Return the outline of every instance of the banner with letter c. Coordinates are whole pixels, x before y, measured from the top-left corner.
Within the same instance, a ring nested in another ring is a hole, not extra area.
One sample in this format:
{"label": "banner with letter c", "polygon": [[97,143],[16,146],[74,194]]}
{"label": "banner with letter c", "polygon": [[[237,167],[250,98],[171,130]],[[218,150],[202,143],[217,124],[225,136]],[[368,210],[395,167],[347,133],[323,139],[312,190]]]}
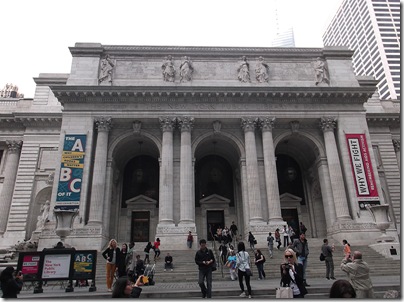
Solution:
{"label": "banner with letter c", "polygon": [[66,210],[71,210],[79,207],[84,164],[86,141],[86,135],[65,135],[63,150],[62,152],[61,167],[59,178],[57,194],[55,208]]}
{"label": "banner with letter c", "polygon": [[371,161],[369,154],[366,138],[365,134],[346,134],[347,141],[351,164],[355,185],[358,200],[361,209],[365,209],[365,204],[380,204],[377,188]]}

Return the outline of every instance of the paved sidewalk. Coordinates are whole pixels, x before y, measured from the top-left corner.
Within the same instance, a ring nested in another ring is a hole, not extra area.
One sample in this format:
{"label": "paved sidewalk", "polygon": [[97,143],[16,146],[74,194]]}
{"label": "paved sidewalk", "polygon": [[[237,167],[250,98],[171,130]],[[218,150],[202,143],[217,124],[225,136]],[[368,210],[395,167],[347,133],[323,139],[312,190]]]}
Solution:
{"label": "paved sidewalk", "polygon": [[[53,298],[51,297],[68,299],[77,298],[95,298],[101,296],[103,298],[112,294],[107,291],[105,283],[101,284],[96,284],[98,290],[94,292],[89,292],[87,287],[75,287],[73,292],[66,293],[64,289],[61,289],[59,285],[43,287],[44,292],[40,294],[33,294],[33,289],[21,291],[18,297],[21,298],[33,298],[37,299],[46,298]],[[183,294],[184,292],[193,293],[195,292],[195,296],[199,297],[200,290],[198,284],[195,282],[159,283],[157,279],[155,286],[144,286],[143,289],[142,294],[153,293],[169,293],[171,294],[177,292]],[[215,276],[213,282],[213,292],[233,290],[240,291],[238,281],[221,280],[221,276]],[[377,276],[372,278],[373,286],[388,286],[392,285],[397,286],[401,286],[401,276]],[[263,290],[274,289],[279,286],[279,279],[258,280],[255,278],[251,280],[252,290]],[[308,279],[308,283],[312,286],[307,289],[314,288],[330,288],[334,280],[327,280],[323,278]]]}

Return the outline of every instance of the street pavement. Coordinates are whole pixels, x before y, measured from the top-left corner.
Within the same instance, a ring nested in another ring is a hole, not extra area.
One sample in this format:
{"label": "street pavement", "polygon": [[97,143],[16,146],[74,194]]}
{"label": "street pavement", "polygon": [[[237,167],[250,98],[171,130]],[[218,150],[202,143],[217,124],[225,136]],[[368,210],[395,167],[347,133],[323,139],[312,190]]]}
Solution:
{"label": "street pavement", "polygon": [[[43,293],[33,294],[33,288],[22,290],[18,297],[28,299],[46,299],[50,298],[75,299],[88,299],[92,298],[103,299],[107,299],[112,294],[107,291],[105,283],[96,284],[97,290],[93,292],[89,292],[89,287],[75,287],[73,292],[65,292],[65,289],[61,288],[60,284],[53,284],[43,287]],[[190,297],[200,298],[200,288],[196,282],[159,283],[157,276],[155,285],[151,286],[143,286],[142,297],[153,296],[151,297],[175,298],[176,296],[180,299]],[[220,292],[227,291],[226,297],[234,291],[234,298],[238,297],[240,290],[238,281],[222,280],[221,275],[215,275],[213,282],[213,290],[212,297],[215,298],[215,293],[219,295]],[[255,277],[251,278],[252,295],[254,299],[254,291],[265,290],[273,290],[279,286],[279,279],[274,279],[259,280]],[[389,286],[399,287],[401,293],[401,276],[376,276],[371,278],[374,286],[389,288]],[[310,295],[310,289],[326,291],[332,286],[334,280],[327,280],[324,278],[314,278],[306,281],[312,286],[308,288]],[[160,295],[149,295],[147,294],[158,294]]]}

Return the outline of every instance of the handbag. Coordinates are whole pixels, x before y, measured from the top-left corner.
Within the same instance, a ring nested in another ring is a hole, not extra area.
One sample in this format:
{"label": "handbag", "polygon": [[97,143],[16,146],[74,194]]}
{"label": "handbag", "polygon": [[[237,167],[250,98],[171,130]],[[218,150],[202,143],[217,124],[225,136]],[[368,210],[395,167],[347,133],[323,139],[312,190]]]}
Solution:
{"label": "handbag", "polygon": [[293,298],[293,290],[289,287],[278,287],[280,288],[276,288],[276,298]]}
{"label": "handbag", "polygon": [[254,239],[253,243],[256,244],[257,244],[257,240]]}
{"label": "handbag", "polygon": [[325,261],[325,257],[323,253],[321,253],[319,258],[321,262],[322,261]]}
{"label": "handbag", "polygon": [[245,271],[247,276],[253,276],[252,270],[250,268],[246,268],[246,270]]}

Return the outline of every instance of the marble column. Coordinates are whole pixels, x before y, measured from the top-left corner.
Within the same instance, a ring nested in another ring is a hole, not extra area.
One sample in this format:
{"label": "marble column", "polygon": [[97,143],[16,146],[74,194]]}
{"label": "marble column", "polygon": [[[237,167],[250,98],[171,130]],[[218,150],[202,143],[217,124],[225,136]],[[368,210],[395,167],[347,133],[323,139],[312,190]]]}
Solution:
{"label": "marble column", "polygon": [[244,131],[245,139],[246,162],[247,174],[248,196],[248,202],[250,210],[250,224],[260,223],[263,222],[260,191],[259,182],[258,166],[256,145],[255,136],[255,129],[257,125],[258,119],[256,118],[242,118],[241,126]]}
{"label": "marble column", "polygon": [[192,196],[193,194],[193,186],[192,182],[193,178],[192,152],[191,145],[191,132],[193,127],[194,121],[194,117],[178,117],[177,120],[181,133],[180,164],[180,224],[195,224],[195,207]]}
{"label": "marble column", "polygon": [[331,228],[336,220],[336,214],[335,209],[332,192],[332,187],[329,170],[327,165],[327,161],[324,157],[323,159],[319,159],[317,163],[317,167],[322,198],[326,224],[327,228]]}
{"label": "marble column", "polygon": [[320,125],[323,131],[325,144],[330,177],[331,181],[331,186],[335,207],[337,220],[350,220],[351,218],[349,212],[348,205],[341,166],[338,153],[338,150],[335,138],[334,131],[337,125],[336,119],[332,117],[325,117],[321,118]]}
{"label": "marble column", "polygon": [[399,169],[400,169],[401,164],[400,162],[401,154],[400,149],[401,141],[396,139],[393,139],[392,141],[394,146],[395,154],[396,152],[397,161]]}
{"label": "marble column", "polygon": [[248,239],[248,236],[247,236],[249,228],[249,216],[250,218],[248,199],[248,193],[247,174],[246,163],[245,159],[241,158],[239,163],[241,171],[241,175],[242,197],[242,205],[241,212],[243,215],[243,229],[239,230],[239,234],[243,234],[243,238]]}
{"label": "marble column", "polygon": [[97,144],[95,147],[95,152],[92,183],[90,205],[89,224],[102,224],[103,216],[103,210],[104,198],[106,183],[107,154],[108,148],[108,138],[109,132],[112,126],[112,117],[96,117],[95,120],[96,127],[98,131],[97,138]]}
{"label": "marble column", "polygon": [[266,117],[264,118],[260,118],[260,127],[262,131],[263,150],[264,160],[265,179],[266,185],[267,198],[268,210],[269,218],[268,223],[273,224],[279,224],[284,223],[282,218],[281,211],[280,198],[278,184],[276,164],[275,151],[273,141],[272,131],[275,122],[275,118]]}
{"label": "marble column", "polygon": [[0,234],[4,234],[6,230],[13,194],[18,168],[20,155],[20,151],[22,146],[22,141],[6,141],[8,149],[5,164],[4,174],[5,176],[3,184],[1,193],[0,212]]}
{"label": "marble column", "polygon": [[162,133],[162,151],[160,163],[160,168],[159,211],[159,224],[174,224],[173,215],[173,131],[175,127],[176,123],[176,118],[168,117],[159,117],[160,126]]}

